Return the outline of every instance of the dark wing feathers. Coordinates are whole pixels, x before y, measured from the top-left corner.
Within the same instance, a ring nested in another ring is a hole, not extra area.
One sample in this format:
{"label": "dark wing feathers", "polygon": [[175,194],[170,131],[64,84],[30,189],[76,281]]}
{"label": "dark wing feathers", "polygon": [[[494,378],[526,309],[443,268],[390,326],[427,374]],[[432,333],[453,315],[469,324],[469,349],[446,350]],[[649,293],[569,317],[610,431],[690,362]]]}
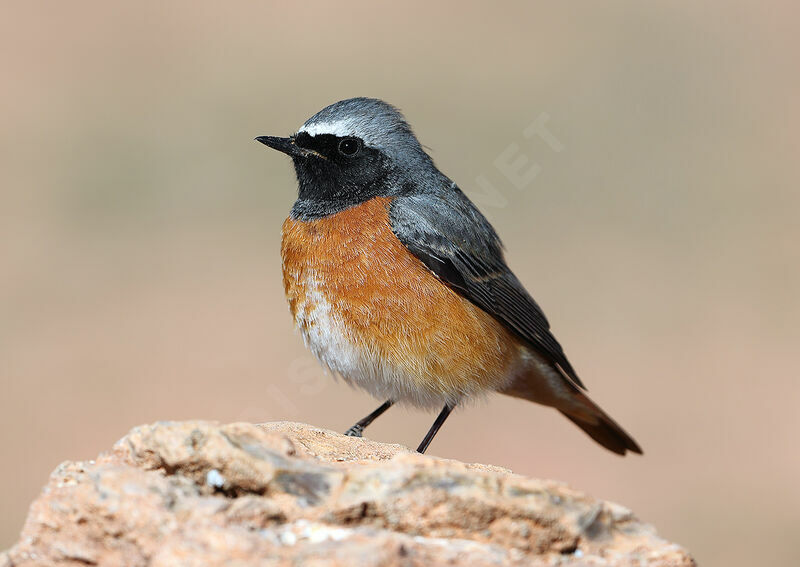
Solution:
{"label": "dark wing feathers", "polygon": [[500,239],[488,222],[460,190],[454,186],[443,192],[398,196],[391,205],[390,216],[393,231],[401,242],[435,274],[456,291],[491,315],[532,348],[561,370],[565,377],[580,387],[585,388],[566,357],[561,346],[549,330],[549,324],[543,312],[505,263]]}

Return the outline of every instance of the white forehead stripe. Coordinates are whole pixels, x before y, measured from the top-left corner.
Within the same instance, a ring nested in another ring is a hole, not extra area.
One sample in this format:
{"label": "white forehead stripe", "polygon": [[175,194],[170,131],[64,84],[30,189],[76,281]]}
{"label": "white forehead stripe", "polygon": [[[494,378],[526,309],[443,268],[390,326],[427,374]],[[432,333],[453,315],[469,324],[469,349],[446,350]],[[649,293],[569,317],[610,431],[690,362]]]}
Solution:
{"label": "white forehead stripe", "polygon": [[304,124],[298,131],[297,133],[304,132],[312,136],[324,134],[329,134],[340,137],[355,135],[355,128],[351,121],[344,120],[333,122],[325,122],[308,124]]}

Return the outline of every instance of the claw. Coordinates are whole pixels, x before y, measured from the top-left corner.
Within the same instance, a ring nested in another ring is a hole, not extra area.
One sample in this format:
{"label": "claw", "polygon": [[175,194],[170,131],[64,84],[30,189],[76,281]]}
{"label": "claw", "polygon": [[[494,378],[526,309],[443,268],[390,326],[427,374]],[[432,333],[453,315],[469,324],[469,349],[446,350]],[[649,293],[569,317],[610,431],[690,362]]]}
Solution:
{"label": "claw", "polygon": [[364,427],[357,424],[349,428],[343,435],[354,437],[362,437]]}

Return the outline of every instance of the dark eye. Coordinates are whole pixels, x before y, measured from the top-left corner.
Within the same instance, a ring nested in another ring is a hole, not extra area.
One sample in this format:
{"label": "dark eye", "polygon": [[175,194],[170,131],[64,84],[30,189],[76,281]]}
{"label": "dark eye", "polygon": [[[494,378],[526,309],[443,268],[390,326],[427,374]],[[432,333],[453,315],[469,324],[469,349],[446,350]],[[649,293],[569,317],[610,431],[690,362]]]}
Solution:
{"label": "dark eye", "polygon": [[361,148],[361,143],[359,139],[353,138],[344,138],[339,142],[338,149],[340,153],[346,156],[351,157],[357,154]]}

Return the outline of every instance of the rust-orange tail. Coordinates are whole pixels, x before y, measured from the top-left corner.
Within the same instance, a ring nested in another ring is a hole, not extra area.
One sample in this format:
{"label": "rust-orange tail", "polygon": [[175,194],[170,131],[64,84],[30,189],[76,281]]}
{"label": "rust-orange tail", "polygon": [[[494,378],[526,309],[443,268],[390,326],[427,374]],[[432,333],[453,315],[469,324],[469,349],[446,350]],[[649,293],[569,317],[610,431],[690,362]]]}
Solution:
{"label": "rust-orange tail", "polygon": [[563,409],[558,410],[602,446],[619,455],[625,455],[629,451],[639,454],[643,453],[636,441],[618,424],[598,406],[584,394],[580,392],[575,394],[582,397],[582,401],[589,411],[583,411],[579,414]]}
{"label": "rust-orange tail", "polygon": [[629,434],[595,403],[577,386],[557,374],[554,368],[549,374],[538,372],[528,375],[504,388],[501,393],[555,408],[602,446],[619,455],[625,455],[627,450],[642,455],[642,450]]}

